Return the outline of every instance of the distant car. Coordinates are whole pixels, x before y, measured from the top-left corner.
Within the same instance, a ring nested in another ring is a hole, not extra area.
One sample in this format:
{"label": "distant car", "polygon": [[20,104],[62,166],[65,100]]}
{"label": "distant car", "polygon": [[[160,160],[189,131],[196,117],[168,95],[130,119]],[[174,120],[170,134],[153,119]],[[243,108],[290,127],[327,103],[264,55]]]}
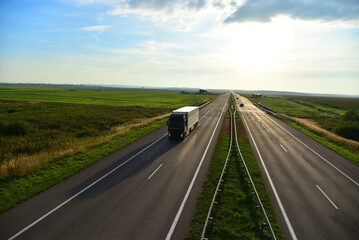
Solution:
{"label": "distant car", "polygon": [[237,97],[236,99],[238,100],[240,98]]}
{"label": "distant car", "polygon": [[239,107],[240,105],[240,107],[244,107],[244,103],[240,103]]}

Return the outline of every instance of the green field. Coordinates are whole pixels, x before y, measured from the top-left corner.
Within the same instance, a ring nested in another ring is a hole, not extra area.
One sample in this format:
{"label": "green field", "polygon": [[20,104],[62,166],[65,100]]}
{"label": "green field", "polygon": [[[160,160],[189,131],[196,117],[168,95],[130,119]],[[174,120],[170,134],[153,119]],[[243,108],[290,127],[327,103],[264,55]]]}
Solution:
{"label": "green field", "polygon": [[130,89],[95,88],[87,87],[42,87],[0,86],[0,213],[5,210],[57,183],[129,144],[151,132],[165,125],[166,115],[173,109],[187,105],[195,105],[216,98],[216,95],[181,94],[177,91]]}
{"label": "green field", "polygon": [[[1,121],[0,136],[0,164],[4,163],[13,159],[20,159],[27,156],[41,153],[45,151],[52,152],[64,151],[66,149],[79,145],[83,145],[85,141],[96,143],[96,139],[113,133],[115,127],[130,122],[134,119],[149,118],[155,117],[169,112],[171,110],[167,108],[122,107],[117,106],[53,103],[46,102],[40,103],[35,103],[11,101],[0,101],[0,117]],[[18,172],[14,169],[12,173],[15,175],[23,175],[29,173],[30,169]],[[4,173],[0,171],[0,178],[4,178]]]}
{"label": "green field", "polygon": [[318,97],[312,96],[264,96],[260,98],[256,98],[248,97],[251,101],[262,104],[277,113],[288,116],[292,119],[291,125],[301,130],[306,129],[305,133],[324,145],[332,149],[354,163],[359,164],[359,98]]}
{"label": "green field", "polygon": [[0,100],[31,101],[61,103],[69,103],[88,104],[99,105],[122,106],[132,106],[155,107],[175,109],[182,106],[197,103],[209,98],[209,95],[185,94],[180,94],[180,91],[145,89],[130,89],[114,88],[92,87],[41,87],[7,86],[0,86]]}
{"label": "green field", "polygon": [[346,111],[350,110],[359,111],[359,98],[348,98],[326,97],[300,96],[265,96],[261,98],[251,98],[251,99],[261,103],[270,108],[274,111],[280,113],[286,114],[291,116],[304,117],[310,117],[314,116],[329,117],[339,118],[344,115]]}

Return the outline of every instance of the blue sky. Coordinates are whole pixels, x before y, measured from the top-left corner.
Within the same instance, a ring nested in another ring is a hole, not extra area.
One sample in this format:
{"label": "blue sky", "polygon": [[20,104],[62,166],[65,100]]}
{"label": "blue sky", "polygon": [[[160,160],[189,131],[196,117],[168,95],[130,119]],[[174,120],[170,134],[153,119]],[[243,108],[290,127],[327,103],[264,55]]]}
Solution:
{"label": "blue sky", "polygon": [[134,85],[143,86],[217,88],[259,90],[281,90],[322,93],[359,94],[359,2],[355,0],[329,0],[325,1],[307,0],[300,1],[278,0],[196,0],[192,1],[176,0],[54,0],[5,0],[0,2],[0,82],[90,84]]}

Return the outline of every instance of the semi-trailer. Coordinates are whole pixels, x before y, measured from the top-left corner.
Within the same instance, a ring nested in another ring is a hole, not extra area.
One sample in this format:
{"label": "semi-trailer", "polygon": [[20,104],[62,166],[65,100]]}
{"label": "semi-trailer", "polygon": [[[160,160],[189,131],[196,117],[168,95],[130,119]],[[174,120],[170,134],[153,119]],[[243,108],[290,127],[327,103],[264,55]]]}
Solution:
{"label": "semi-trailer", "polygon": [[199,117],[199,107],[191,106],[187,106],[179,109],[174,110],[170,115],[168,122],[168,134],[169,138],[186,138],[194,128],[198,125]]}

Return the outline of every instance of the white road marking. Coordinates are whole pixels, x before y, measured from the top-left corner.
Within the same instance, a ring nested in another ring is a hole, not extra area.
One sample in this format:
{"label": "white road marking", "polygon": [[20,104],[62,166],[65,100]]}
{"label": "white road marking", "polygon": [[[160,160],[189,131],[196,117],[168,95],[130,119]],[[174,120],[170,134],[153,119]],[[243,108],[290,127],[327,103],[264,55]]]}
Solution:
{"label": "white road marking", "polygon": [[163,164],[160,164],[158,168],[157,166],[157,169],[147,178],[149,179],[161,168]]}
{"label": "white road marking", "polygon": [[263,128],[266,128],[264,124],[262,124]]}
{"label": "white road marking", "polygon": [[48,212],[26,227],[11,237],[10,236],[9,240],[13,240],[14,239],[35,225],[44,219],[63,206],[84,192],[96,184],[121,167],[127,163],[146,150],[155,144],[162,139],[168,135],[166,134],[161,137],[139,152],[134,155],[130,158],[107,173],[100,178],[95,181],[65,201],[50,211]]}
{"label": "white road marking", "polygon": [[339,209],[334,203],[325,193],[317,184],[316,186],[327,199],[334,207],[335,208],[338,210]]}
{"label": "white road marking", "polygon": [[203,116],[202,114],[202,119],[204,117],[212,111],[211,110],[207,111]]}
{"label": "white road marking", "polygon": [[260,159],[265,172],[267,176],[269,182],[274,194],[279,206],[290,233],[293,240],[297,240],[297,237],[292,226],[284,208],[278,194],[270,176],[262,157],[260,153],[256,143],[254,139],[246,121],[244,115],[242,115],[242,117],[246,126],[247,129],[253,142],[257,152]]}
{"label": "white road marking", "polygon": [[241,112],[256,112],[261,113],[261,111],[253,110],[244,110],[240,109]]}
{"label": "white road marking", "polygon": [[267,129],[265,130],[269,133],[271,132]]}
{"label": "white road marking", "polygon": [[268,119],[274,123],[291,136],[303,145],[308,149],[311,151],[320,158],[331,166],[335,169],[352,182],[356,185],[359,186],[359,183],[354,180],[347,175],[342,171],[339,169],[334,165],[327,160],[318,153],[311,148],[303,142],[297,138],[292,134],[277,123],[267,116],[265,115]]}
{"label": "white road marking", "polygon": [[286,152],[288,152],[284,147],[282,144],[280,144],[281,148]]}
{"label": "white road marking", "polygon": [[189,186],[181,204],[175,217],[168,233],[166,237],[166,240],[170,240],[177,224],[183,210],[186,202],[193,187],[193,186],[198,174],[204,159],[206,155],[210,145],[212,141],[217,128],[223,114],[224,109],[227,104],[225,104],[222,109],[222,111],[216,125],[214,130],[212,134],[208,144],[203,155],[201,159],[194,175]]}

